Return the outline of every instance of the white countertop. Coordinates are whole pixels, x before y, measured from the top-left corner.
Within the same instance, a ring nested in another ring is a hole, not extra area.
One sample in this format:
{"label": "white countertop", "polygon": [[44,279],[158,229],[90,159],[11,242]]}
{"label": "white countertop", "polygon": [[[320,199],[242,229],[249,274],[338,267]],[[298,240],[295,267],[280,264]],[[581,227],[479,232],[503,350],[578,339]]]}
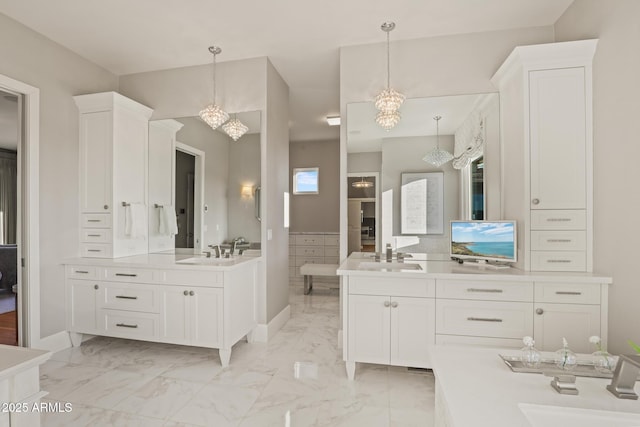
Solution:
{"label": "white countertop", "polygon": [[0,381],[13,376],[18,373],[43,363],[49,359],[51,355],[50,351],[32,349],[5,345],[0,345]]}
{"label": "white countertop", "polygon": [[[233,269],[239,266],[259,261],[262,257],[247,255],[235,256],[223,265],[214,265],[190,263],[180,263],[180,261],[185,261],[191,258],[197,258],[202,261],[206,262],[207,258],[201,254],[196,255],[192,254],[178,253],[167,252],[169,253],[156,253],[115,258],[71,258],[63,260],[61,264],[88,265],[98,265],[134,268],[160,268],[198,270],[223,271]],[[217,259],[213,257],[209,259],[213,262],[217,260],[228,261],[223,258]]]}
{"label": "white countertop", "polygon": [[338,267],[337,275],[360,276],[397,277],[422,277],[436,279],[467,279],[475,275],[475,279],[488,280],[498,280],[551,282],[560,280],[564,283],[612,283],[612,278],[594,273],[566,272],[528,272],[512,267],[504,269],[493,269],[468,263],[461,264],[451,260],[447,254],[413,254],[413,258],[405,259],[404,264],[416,264],[420,265],[420,270],[401,270],[379,271],[361,268],[360,264],[373,262],[374,253],[353,253]]}
{"label": "white countertop", "polygon": [[[521,427],[530,427],[530,423],[518,407],[519,403],[632,413],[640,415],[640,401],[618,399],[604,387],[612,381],[608,379],[578,377],[576,381],[579,395],[561,395],[550,387],[551,378],[540,374],[513,373],[503,362],[498,354],[517,355],[519,351],[449,346],[435,346],[432,355],[433,368],[437,383],[442,391],[454,427]],[[640,387],[636,385],[636,393]]]}

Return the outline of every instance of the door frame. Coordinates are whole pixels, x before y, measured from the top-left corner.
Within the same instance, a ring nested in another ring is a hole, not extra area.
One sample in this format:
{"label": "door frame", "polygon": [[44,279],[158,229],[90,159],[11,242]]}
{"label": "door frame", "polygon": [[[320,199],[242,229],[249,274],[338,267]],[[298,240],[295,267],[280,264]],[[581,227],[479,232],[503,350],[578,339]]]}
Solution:
{"label": "door frame", "polygon": [[21,136],[18,147],[17,176],[18,189],[17,198],[17,204],[21,212],[17,217],[17,253],[18,265],[23,267],[18,269],[18,280],[19,312],[18,325],[19,329],[18,346],[39,347],[40,341],[40,264],[39,241],[39,111],[40,107],[39,96],[39,89],[4,75],[0,74],[0,88],[12,92],[20,94],[22,102],[21,115]]}
{"label": "door frame", "polygon": [[[381,245],[381,217],[380,196],[381,192],[380,185],[380,172],[347,172],[347,178],[354,177],[374,177],[375,195],[375,237],[376,235],[375,244],[375,252],[381,252],[380,243]],[[347,191],[348,194],[348,188]]]}
{"label": "door frame", "polygon": [[[204,205],[205,177],[205,152],[189,145],[176,141],[175,150],[194,156],[195,160],[194,187],[194,250],[202,251],[204,242],[204,219],[205,209]],[[175,178],[172,183],[173,187],[173,198],[175,201]]]}

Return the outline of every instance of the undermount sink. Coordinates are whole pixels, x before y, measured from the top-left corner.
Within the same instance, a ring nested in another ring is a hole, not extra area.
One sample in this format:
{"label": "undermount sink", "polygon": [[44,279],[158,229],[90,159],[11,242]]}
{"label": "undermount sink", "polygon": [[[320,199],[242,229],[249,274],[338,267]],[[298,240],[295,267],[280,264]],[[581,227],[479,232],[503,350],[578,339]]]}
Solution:
{"label": "undermount sink", "polygon": [[236,262],[236,258],[219,258],[200,256],[202,257],[195,257],[182,260],[176,262],[177,264],[198,265],[214,265],[212,266],[221,265],[228,265]]}
{"label": "undermount sink", "polygon": [[564,407],[519,403],[519,408],[526,417],[532,427],[547,427],[552,426],[575,427],[600,427],[605,426],[628,427],[640,427],[640,414],[629,413]]}
{"label": "undermount sink", "polygon": [[380,261],[382,262],[362,262],[358,265],[360,270],[388,271],[418,271],[423,270],[419,264],[408,263],[388,262]]}

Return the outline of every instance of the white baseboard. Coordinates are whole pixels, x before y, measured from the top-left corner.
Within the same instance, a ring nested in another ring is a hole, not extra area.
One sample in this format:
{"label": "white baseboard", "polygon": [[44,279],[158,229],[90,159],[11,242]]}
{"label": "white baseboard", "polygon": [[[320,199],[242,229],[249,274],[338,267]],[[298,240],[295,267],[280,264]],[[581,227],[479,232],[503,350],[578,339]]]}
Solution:
{"label": "white baseboard", "polygon": [[253,338],[257,342],[266,342],[276,334],[289,319],[291,315],[291,310],[290,305],[288,305],[279,313],[267,324],[258,324],[254,332]]}
{"label": "white baseboard", "polygon": [[68,331],[62,331],[52,335],[42,338],[32,346],[33,348],[51,351],[51,352],[55,352],[63,350],[71,347],[71,343]]}

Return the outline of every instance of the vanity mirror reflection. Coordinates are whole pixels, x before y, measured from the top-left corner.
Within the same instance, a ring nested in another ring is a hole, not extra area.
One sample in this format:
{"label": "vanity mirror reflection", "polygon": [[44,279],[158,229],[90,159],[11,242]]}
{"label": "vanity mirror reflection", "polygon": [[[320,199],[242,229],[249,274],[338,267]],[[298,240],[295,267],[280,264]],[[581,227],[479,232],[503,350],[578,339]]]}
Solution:
{"label": "vanity mirror reflection", "polygon": [[[500,186],[500,145],[499,98],[497,93],[477,94],[407,99],[400,109],[401,119],[397,126],[387,131],[375,124],[376,109],[372,102],[353,103],[347,104],[347,170],[350,181],[378,173],[380,177],[375,196],[380,202],[375,208],[375,223],[380,224],[379,239],[375,247],[377,251],[388,243],[409,252],[449,253],[449,221],[463,219],[498,219],[501,215]],[[428,177],[442,173],[441,194],[429,193],[431,185],[427,185],[425,233],[402,233],[402,176],[409,174],[424,174]],[[435,166],[423,160],[424,155],[436,148],[437,139],[441,148],[454,155],[454,159],[440,166]],[[358,246],[349,240],[349,254]],[[435,116],[441,116],[437,126]]]}
{"label": "vanity mirror reflection", "polygon": [[[148,194],[149,220],[149,252],[202,251],[209,245],[223,244],[241,238],[246,242],[243,246],[259,249],[261,232],[259,197],[261,174],[261,154],[260,141],[261,113],[257,111],[237,113],[236,117],[250,129],[235,142],[220,128],[213,130],[198,117],[188,117],[151,121],[149,125],[149,187]],[[177,218],[177,232],[175,236],[164,228],[160,221],[165,205],[175,210]]]}

